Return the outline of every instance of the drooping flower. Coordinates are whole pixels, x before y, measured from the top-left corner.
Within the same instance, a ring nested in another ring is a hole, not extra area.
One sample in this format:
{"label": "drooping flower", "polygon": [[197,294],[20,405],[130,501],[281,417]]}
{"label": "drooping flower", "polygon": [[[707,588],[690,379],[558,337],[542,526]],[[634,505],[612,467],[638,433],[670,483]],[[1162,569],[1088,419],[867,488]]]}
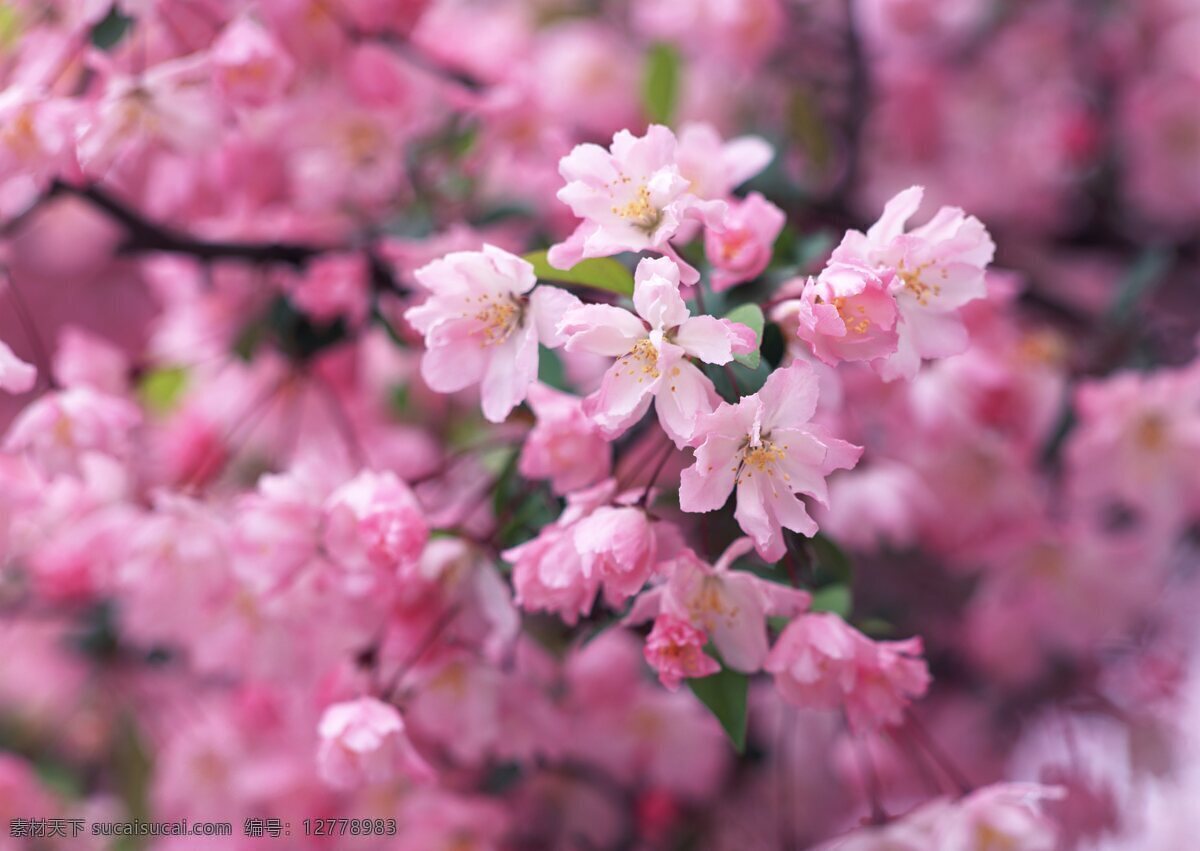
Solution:
{"label": "drooping flower", "polygon": [[719,663],[703,651],[707,638],[705,633],[685,620],[663,612],[657,618],[644,646],[644,658],[657,672],[660,680],[667,689],[676,691],[684,678],[700,678],[716,673],[721,669]]}
{"label": "drooping flower", "polygon": [[732,204],[721,229],[713,228],[705,232],[706,256],[713,267],[712,287],[715,292],[721,292],[741,283],[751,280],[763,272],[770,263],[774,244],[787,219],[783,211],[765,199],[760,193],[749,193],[745,200]]}
{"label": "drooping flower", "polygon": [[668,577],[666,583],[639,596],[625,623],[634,624],[656,617],[668,616],[685,621],[710,638],[726,666],[750,674],[760,669],[768,654],[767,616],[791,617],[807,609],[811,598],[807,592],[764,579],[746,571],[732,569],[733,562],[754,548],[749,538],[741,538],[731,544],[714,565],[707,564],[689,549],[661,567]]}
{"label": "drooping flower", "polygon": [[327,552],[345,572],[348,589],[351,593],[364,593],[375,587],[379,577],[393,575],[398,568],[416,562],[429,536],[428,525],[413,493],[394,473],[364,471],[332,493],[324,507],[323,543]]}
{"label": "drooping flower", "polygon": [[491,422],[502,422],[523,399],[537,376],[539,343],[554,348],[560,343],[556,327],[564,312],[579,303],[577,299],[562,289],[538,285],[532,265],[518,256],[487,244],[482,251],[453,252],[415,271],[416,279],[432,293],[423,304],[409,309],[404,316],[425,336],[426,351],[421,362],[421,374],[432,389],[448,394],[480,382],[484,416]]}
{"label": "drooping flower", "polygon": [[822,427],[809,423],[816,409],[818,394],[817,378],[810,365],[798,360],[786,369],[775,370],[757,394],[745,397],[735,404],[725,403],[698,423],[694,439],[696,463],[681,474],[680,507],[687,512],[707,512],[719,509],[736,486],[737,498],[735,516],[744,532],[751,536],[761,558],[776,562],[785,552],[783,528],[810,536],[818,530],[799,496],[805,495],[824,505],[827,501],[826,476],[834,470],[853,468],[863,449],[828,436]]}
{"label": "drooping flower", "polygon": [[986,294],[984,274],[996,248],[984,225],[958,208],[942,207],[928,223],[905,233],[906,221],[918,211],[924,190],[915,186],[901,192],[888,202],[879,220],[866,233],[850,230],[832,256],[833,261],[872,268],[876,274],[891,274],[889,288],[897,303],[897,350],[878,364],[877,370],[885,380],[914,377],[922,359],[947,357],[965,351],[968,341],[966,329],[957,310],[965,304]]}
{"label": "drooping flower", "polygon": [[889,356],[895,352],[898,344],[896,298],[889,292],[891,275],[885,271],[882,276],[870,267],[850,262],[832,262],[817,277],[807,282],[799,299],[781,304],[776,310],[794,313],[798,336],[809,344],[814,355],[827,364],[835,365],[840,361],[869,361]]}
{"label": "drooping flower", "polygon": [[766,660],[765,669],[775,675],[776,686],[785,700],[797,706],[813,709],[843,709],[850,724],[855,730],[871,730],[900,723],[906,706],[926,691],[930,678],[925,663],[920,657],[923,648],[919,638],[893,642],[874,642],[832,613],[810,613],[796,618],[785,628]]}
{"label": "drooping flower", "polygon": [[680,268],[668,258],[642,259],[636,270],[633,300],[637,315],[611,305],[585,305],[566,312],[559,326],[567,351],[582,351],[618,358],[605,374],[599,389],[585,400],[585,410],[609,436],[618,435],[644,415],[653,399],[663,428],[680,447],[690,439],[699,417],[710,412],[717,398],[711,381],[688,359],[692,356],[706,363],[725,364],[736,354],[753,348],[757,338],[746,326],[708,316],[692,317],[679,291]]}
{"label": "drooping flower", "polygon": [[561,495],[592,485],[609,475],[613,450],[597,426],[585,413],[582,399],[556,390],[546,385],[536,383],[529,388],[528,401],[537,419],[535,426],[527,435],[520,454],[518,469],[522,476],[529,479],[550,479],[552,490]]}
{"label": "drooping flower", "polygon": [[583,574],[590,579],[599,580],[603,586],[605,598],[610,605],[618,608],[630,597],[640,591],[655,574],[661,562],[671,557],[678,548],[677,536],[670,535],[671,525],[653,521],[643,506],[635,504],[636,494],[627,494],[615,501],[619,504],[597,507],[574,528],[574,543],[580,555]]}
{"label": "drooping flower", "polygon": [[374,698],[365,697],[356,700],[335,704],[326,708],[318,726],[320,742],[317,758],[320,777],[331,786],[348,789],[367,784],[387,782],[401,776],[424,781],[432,778],[433,772],[408,739],[403,718],[395,707]]}
{"label": "drooping flower", "polygon": [[636,137],[625,129],[614,135],[610,150],[594,144],[580,144],[560,162],[560,173],[568,183],[556,194],[582,221],[567,240],[550,248],[549,262],[557,268],[570,269],[583,258],[607,256],[627,251],[670,251],[668,244],[686,217],[696,217],[717,225],[727,208],[723,200],[703,200],[690,191],[688,180],[683,177],[676,159],[677,140],[672,130],[660,125],[651,125],[644,136]]}

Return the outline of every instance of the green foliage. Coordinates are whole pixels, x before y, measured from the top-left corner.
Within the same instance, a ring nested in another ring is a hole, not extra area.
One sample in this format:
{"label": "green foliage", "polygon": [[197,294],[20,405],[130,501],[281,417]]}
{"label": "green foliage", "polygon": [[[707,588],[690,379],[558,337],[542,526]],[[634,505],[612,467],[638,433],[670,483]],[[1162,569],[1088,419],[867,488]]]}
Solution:
{"label": "green foliage", "polygon": [[833,541],[825,535],[819,533],[812,538],[810,543],[815,557],[818,579],[824,584],[840,583],[850,585],[852,578],[852,563],[847,554]]}
{"label": "green foliage", "polygon": [[756,335],[757,345],[753,352],[734,356],[736,361],[749,369],[757,369],[761,358],[761,345],[763,337],[765,320],[762,310],[757,304],[748,303],[739,306],[730,311],[725,318],[731,321],[743,324],[751,328]]}
{"label": "green foliage", "polygon": [[188,378],[187,369],[180,367],[164,367],[149,372],[143,377],[138,386],[138,395],[144,407],[155,414],[167,414],[176,407],[186,389]]}
{"label": "green foliage", "polygon": [[852,609],[852,592],[849,586],[845,584],[839,583],[826,586],[814,592],[812,597],[811,610],[815,612],[828,612],[833,613],[844,619],[848,619]]}
{"label": "green foliage", "polygon": [[631,297],[634,285],[632,273],[622,264],[613,258],[592,258],[583,260],[569,270],[559,270],[549,264],[546,250],[527,253],[523,255],[524,259],[532,264],[538,279],[578,285]]}
{"label": "green foliage", "polygon": [[677,50],[669,44],[658,43],[651,46],[647,54],[644,71],[642,95],[645,114],[652,123],[669,124],[674,116],[678,100],[680,76],[680,57]]}
{"label": "green foliage", "polygon": [[94,26],[91,33],[91,39],[94,46],[105,51],[110,51],[125,37],[133,23],[133,19],[123,14],[117,7],[113,6],[105,17]]}
{"label": "green foliage", "polygon": [[538,377],[539,381],[558,390],[569,391],[570,387],[567,381],[563,364],[557,353],[543,346],[539,346],[539,358]]}
{"label": "green foliage", "polygon": [[744,674],[724,668],[719,672],[704,678],[687,680],[689,687],[701,702],[712,712],[728,735],[736,751],[740,754],[745,750],[747,722],[747,699],[749,678]]}

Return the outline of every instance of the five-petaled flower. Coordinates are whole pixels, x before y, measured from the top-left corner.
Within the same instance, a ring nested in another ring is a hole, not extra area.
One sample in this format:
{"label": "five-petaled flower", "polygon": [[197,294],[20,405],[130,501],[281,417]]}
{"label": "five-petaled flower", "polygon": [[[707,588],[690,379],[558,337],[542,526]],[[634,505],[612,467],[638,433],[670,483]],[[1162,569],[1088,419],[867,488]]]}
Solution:
{"label": "five-petaled flower", "polygon": [[533,266],[520,257],[488,244],[480,251],[453,252],[415,271],[416,279],[432,293],[424,303],[408,310],[404,316],[425,338],[426,350],[421,362],[422,377],[437,392],[450,393],[480,382],[483,414],[491,422],[503,422],[514,407],[522,402],[538,374],[538,343],[555,348],[560,342],[555,328],[563,313],[580,302],[572,295],[556,287],[538,286]]}
{"label": "five-petaled flower", "polygon": [[585,410],[605,432],[614,437],[643,416],[654,399],[660,423],[677,445],[682,446],[691,438],[698,418],[711,411],[717,398],[711,381],[688,358],[693,357],[706,363],[726,364],[738,353],[752,350],[758,341],[752,330],[743,325],[709,316],[691,316],[680,294],[679,268],[669,258],[643,259],[636,270],[633,300],[637,315],[611,305],[586,305],[567,311],[559,325],[567,351],[584,351],[618,358],[605,374],[600,388],[585,400]]}
{"label": "five-petaled flower", "polygon": [[733,404],[723,403],[716,411],[700,419],[694,439],[696,463],[681,474],[680,507],[689,513],[719,510],[736,486],[737,494],[736,519],[743,530],[752,537],[759,554],[768,561],[776,561],[786,552],[782,528],[812,536],[818,529],[798,495],[805,495],[825,504],[827,498],[826,475],[837,469],[852,469],[861,454],[861,448],[828,436],[822,427],[811,423],[818,399],[817,379],[810,365],[800,361],[773,373],[758,393]]}

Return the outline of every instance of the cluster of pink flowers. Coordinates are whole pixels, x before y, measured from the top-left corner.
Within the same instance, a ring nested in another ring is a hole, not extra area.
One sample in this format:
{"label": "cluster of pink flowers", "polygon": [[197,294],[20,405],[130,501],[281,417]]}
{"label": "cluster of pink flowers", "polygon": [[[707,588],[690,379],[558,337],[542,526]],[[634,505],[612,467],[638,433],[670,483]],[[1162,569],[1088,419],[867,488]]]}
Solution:
{"label": "cluster of pink flowers", "polygon": [[1200,637],[1192,614],[1200,600],[1200,307],[1194,292],[1200,224],[1200,11],[1191,1],[997,4],[976,0],[602,0],[19,0],[0,5],[0,848],[108,848],[97,836],[31,836],[31,822],[231,821],[233,837],[150,837],[152,851],[261,848],[252,826],[273,823],[289,848],[928,851],[1124,851],[1191,848],[1200,778]]}

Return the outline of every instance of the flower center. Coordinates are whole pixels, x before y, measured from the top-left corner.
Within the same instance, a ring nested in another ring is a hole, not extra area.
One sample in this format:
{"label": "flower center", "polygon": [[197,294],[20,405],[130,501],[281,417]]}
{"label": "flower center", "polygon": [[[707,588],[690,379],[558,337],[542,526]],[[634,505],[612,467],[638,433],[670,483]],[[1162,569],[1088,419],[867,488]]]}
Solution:
{"label": "flower center", "polygon": [[508,339],[521,322],[521,308],[510,296],[481,295],[478,300],[484,305],[473,317],[480,322],[482,327],[476,331],[480,338],[481,346],[498,345]]}
{"label": "flower center", "polygon": [[[752,445],[748,442],[744,448],[739,462],[735,468],[736,478],[736,483],[740,483],[743,478],[752,478],[755,472],[773,477],[775,472],[775,465],[785,457],[788,446],[784,444],[776,444],[766,438],[756,445]],[[790,481],[790,476],[785,473],[782,477],[784,481]]]}
{"label": "flower center", "polygon": [[612,212],[622,218],[627,220],[637,228],[647,232],[652,232],[662,220],[662,212],[651,204],[649,189],[643,184],[638,190],[633,199],[623,206],[612,206]]}
{"label": "flower center", "polygon": [[856,334],[865,334],[871,324],[866,316],[865,308],[861,305],[848,305],[845,297],[836,297],[832,303],[847,330]]}
{"label": "flower center", "polygon": [[658,361],[658,350],[648,338],[644,338],[637,341],[628,353],[619,360],[619,364],[628,367],[628,376],[634,376],[640,374],[637,381],[641,384],[647,376],[653,380],[661,376],[657,365]]}
{"label": "flower center", "polygon": [[[925,263],[912,270],[906,270],[902,264],[898,270],[898,276],[904,284],[905,288],[916,300],[922,306],[928,305],[930,297],[935,297],[941,294],[941,285],[929,284],[922,280],[922,274],[933,264]],[[946,277],[946,272],[942,270],[942,277]]]}

